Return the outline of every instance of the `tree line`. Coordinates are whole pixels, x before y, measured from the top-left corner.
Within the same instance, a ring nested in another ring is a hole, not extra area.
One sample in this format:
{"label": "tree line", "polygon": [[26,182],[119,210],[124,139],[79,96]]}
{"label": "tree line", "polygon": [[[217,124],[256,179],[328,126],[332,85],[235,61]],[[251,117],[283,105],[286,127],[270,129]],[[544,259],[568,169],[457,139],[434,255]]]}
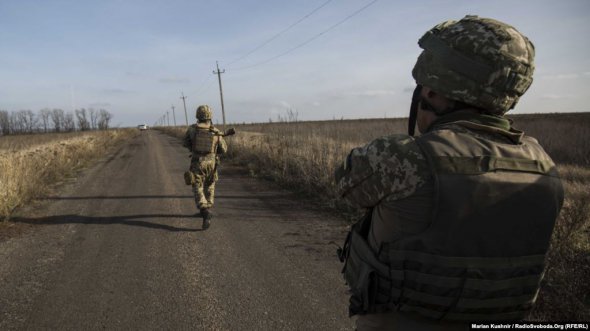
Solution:
{"label": "tree line", "polygon": [[77,109],[73,112],[66,112],[61,109],[54,109],[44,108],[35,113],[30,110],[22,110],[9,112],[5,110],[0,110],[0,135],[21,134],[27,134],[43,132],[63,132],[97,130],[104,130],[108,129],[113,115],[105,109]]}

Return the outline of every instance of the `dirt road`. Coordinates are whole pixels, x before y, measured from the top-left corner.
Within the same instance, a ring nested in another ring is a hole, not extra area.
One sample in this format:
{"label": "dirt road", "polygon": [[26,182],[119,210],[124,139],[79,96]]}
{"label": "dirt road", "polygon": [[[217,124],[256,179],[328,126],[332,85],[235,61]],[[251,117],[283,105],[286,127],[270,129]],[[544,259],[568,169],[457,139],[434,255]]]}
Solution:
{"label": "dirt road", "polygon": [[113,154],[86,171],[73,183],[66,185],[34,207],[20,212],[14,220],[22,225],[35,224],[32,231],[0,242],[0,330],[29,329],[91,330],[95,329],[292,330],[331,330],[352,329],[353,322],[347,317],[347,295],[332,241],[341,242],[345,234],[345,227],[339,220],[308,208],[289,193],[271,185],[248,177],[238,168],[222,166],[217,192],[212,227],[201,232],[201,219],[197,217],[190,187],[184,185],[182,174],[188,166],[187,153],[175,139],[154,131],[142,133]]}

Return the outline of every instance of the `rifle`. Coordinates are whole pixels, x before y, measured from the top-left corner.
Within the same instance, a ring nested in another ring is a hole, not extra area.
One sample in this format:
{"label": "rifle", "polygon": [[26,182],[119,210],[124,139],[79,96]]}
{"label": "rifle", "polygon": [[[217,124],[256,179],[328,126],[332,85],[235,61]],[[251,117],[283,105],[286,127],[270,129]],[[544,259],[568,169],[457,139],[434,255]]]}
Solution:
{"label": "rifle", "polygon": [[236,132],[234,128],[230,128],[224,132],[219,131],[214,135],[224,137],[234,135]]}

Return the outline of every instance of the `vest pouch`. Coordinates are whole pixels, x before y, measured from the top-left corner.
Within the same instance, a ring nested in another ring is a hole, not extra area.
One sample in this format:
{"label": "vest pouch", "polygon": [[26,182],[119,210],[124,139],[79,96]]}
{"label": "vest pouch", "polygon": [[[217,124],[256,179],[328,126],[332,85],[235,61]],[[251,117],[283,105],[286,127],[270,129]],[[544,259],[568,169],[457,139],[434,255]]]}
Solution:
{"label": "vest pouch", "polygon": [[[389,299],[388,290],[389,286],[385,284],[381,284],[381,280],[386,280],[389,270],[388,266],[378,260],[366,241],[357,231],[356,227],[353,227],[350,234],[349,250],[347,256],[346,263],[343,270],[344,277],[350,288],[351,295],[349,311],[350,316],[358,314],[377,313],[390,310],[392,305]],[[383,291],[382,287],[387,287],[387,291]]]}
{"label": "vest pouch", "polygon": [[194,174],[190,171],[186,171],[184,174],[184,180],[186,185],[193,185],[196,183],[196,179]]}

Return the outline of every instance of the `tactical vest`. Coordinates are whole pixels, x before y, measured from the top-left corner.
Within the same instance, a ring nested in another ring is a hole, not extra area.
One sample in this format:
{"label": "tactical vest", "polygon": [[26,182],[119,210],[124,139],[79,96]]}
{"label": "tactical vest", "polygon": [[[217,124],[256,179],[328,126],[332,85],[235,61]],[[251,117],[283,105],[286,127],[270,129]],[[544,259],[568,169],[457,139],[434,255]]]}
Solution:
{"label": "tactical vest", "polygon": [[[428,161],[435,182],[434,209],[431,224],[424,232],[383,244],[378,252],[373,252],[366,240],[370,215],[354,226],[345,245],[344,257],[346,262],[343,272],[352,292],[350,315],[391,311],[414,312],[433,319],[482,321],[487,320],[511,320],[522,319],[530,309],[536,298],[544,270],[544,262],[554,224],[563,201],[563,189],[554,164],[534,138],[526,137],[517,142],[497,143],[469,130],[456,130],[446,126],[441,126],[415,139]],[[472,129],[479,124],[469,123]]]}
{"label": "tactical vest", "polygon": [[214,131],[210,128],[204,128],[196,127],[191,137],[192,149],[193,154],[210,154],[215,153],[217,138]]}

